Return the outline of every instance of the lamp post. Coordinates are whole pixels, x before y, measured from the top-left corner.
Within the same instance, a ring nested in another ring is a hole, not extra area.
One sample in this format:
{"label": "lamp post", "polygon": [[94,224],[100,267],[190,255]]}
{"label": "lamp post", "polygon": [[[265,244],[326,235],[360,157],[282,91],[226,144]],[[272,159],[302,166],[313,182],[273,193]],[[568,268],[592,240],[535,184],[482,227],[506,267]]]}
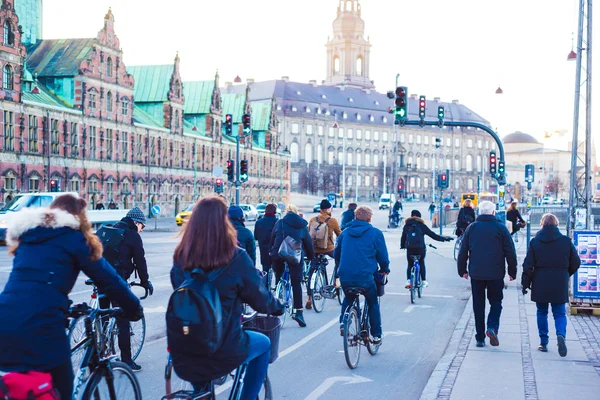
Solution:
{"label": "lamp post", "polygon": [[283,151],[280,152],[279,150],[281,146],[282,145],[278,144],[276,150],[277,154],[281,155],[280,156],[280,163],[281,167],[280,174],[280,196],[279,201],[283,201],[283,179],[284,171],[283,156],[286,155],[286,156],[291,154],[287,146],[285,147]]}

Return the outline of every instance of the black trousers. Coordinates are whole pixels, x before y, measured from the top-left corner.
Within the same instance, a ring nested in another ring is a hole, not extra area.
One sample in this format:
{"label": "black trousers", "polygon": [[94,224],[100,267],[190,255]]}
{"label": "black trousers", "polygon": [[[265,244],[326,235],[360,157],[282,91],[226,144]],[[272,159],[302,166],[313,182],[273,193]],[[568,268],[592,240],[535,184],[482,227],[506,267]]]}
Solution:
{"label": "black trousers", "polygon": [[476,340],[481,341],[485,340],[485,306],[486,294],[490,305],[490,309],[487,320],[487,329],[494,329],[496,333],[498,332],[502,306],[504,283],[503,279],[491,280],[479,280],[471,278],[472,293],[473,301],[473,307],[476,329]]}
{"label": "black trousers", "polygon": [[[289,265],[290,278],[292,287],[294,308],[299,309],[303,308],[302,299],[302,290],[301,286],[302,276],[302,265]],[[276,280],[278,283],[283,274],[285,267],[285,262],[282,260],[274,260],[273,263],[273,268],[275,272],[276,276]]]}
{"label": "black trousers", "polygon": [[[116,325],[118,329],[118,341],[119,347],[121,354],[120,360],[128,364],[132,362],[131,341],[130,343],[130,324],[129,320],[117,316],[116,321]],[[116,307],[120,307],[116,302],[112,301],[105,295],[100,299],[100,307],[103,308]]]}
{"label": "black trousers", "polygon": [[415,250],[407,249],[407,258],[408,262],[407,273],[407,281],[411,276],[411,270],[414,264],[414,262],[411,256],[414,255],[420,255],[419,265],[420,263],[420,270],[421,280],[426,280],[426,272],[425,261],[426,251],[425,249],[419,250]]}
{"label": "black trousers", "polygon": [[45,372],[51,373],[53,383],[53,387],[59,392],[61,399],[66,399],[70,400],[72,398],[74,375],[70,358],[68,361]]}

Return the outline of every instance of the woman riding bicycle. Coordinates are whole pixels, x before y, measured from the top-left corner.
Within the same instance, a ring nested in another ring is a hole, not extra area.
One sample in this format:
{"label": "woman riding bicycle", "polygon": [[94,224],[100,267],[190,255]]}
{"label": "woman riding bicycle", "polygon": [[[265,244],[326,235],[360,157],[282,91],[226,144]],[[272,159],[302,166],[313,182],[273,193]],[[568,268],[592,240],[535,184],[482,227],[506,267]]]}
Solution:
{"label": "woman riding bicycle", "polygon": [[466,199],[463,204],[463,207],[460,209],[456,224],[456,236],[459,237],[463,234],[467,227],[476,220],[475,212],[472,207],[472,203],[470,199]]}
{"label": "woman riding bicycle", "polygon": [[199,268],[207,272],[223,269],[213,282],[219,294],[222,310],[223,331],[225,338],[220,349],[210,356],[186,353],[184,349],[170,349],[175,371],[180,378],[191,383],[196,392],[201,392],[209,381],[223,377],[244,363],[248,363],[242,394],[243,399],[256,399],[267,372],[271,347],[269,338],[261,333],[242,330],[240,318],[243,311],[242,306],[244,302],[258,312],[279,315],[283,313],[283,307],[272,295],[261,281],[261,276],[246,252],[237,246],[237,234],[227,215],[228,206],[221,197],[207,197],[198,202],[189,219],[181,241],[174,253],[174,264],[171,270],[171,283],[175,290],[190,276],[190,271]]}
{"label": "woman riding bicycle", "polygon": [[[518,232],[521,228],[526,226],[526,222],[522,217],[517,207],[517,201],[512,201],[507,211],[506,216],[506,220],[512,222],[512,229],[511,234],[513,235]],[[516,237],[518,241],[518,236],[516,236]]]}
{"label": "woman riding bicycle", "polygon": [[61,195],[47,208],[30,208],[22,210],[9,219],[7,234],[7,242],[10,254],[14,255],[12,271],[0,297],[0,371],[9,372],[39,371],[51,373],[54,387],[59,391],[62,399],[71,399],[74,379],[70,356],[70,346],[65,330],[67,315],[70,303],[68,296],[75,283],[80,271],[93,279],[96,285],[118,303],[125,310],[127,319],[138,320],[144,315],[139,300],[129,289],[125,282],[102,256],[102,245],[92,231],[86,215],[86,201],[71,195]]}

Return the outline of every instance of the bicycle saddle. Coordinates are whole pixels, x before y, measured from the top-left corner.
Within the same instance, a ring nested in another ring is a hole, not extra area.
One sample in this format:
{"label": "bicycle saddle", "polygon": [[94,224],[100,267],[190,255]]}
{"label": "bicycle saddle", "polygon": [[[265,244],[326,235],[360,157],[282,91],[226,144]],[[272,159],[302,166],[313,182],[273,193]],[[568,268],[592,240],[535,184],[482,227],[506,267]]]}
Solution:
{"label": "bicycle saddle", "polygon": [[365,288],[357,287],[349,287],[351,288],[346,288],[344,289],[346,293],[350,296],[365,295],[363,294],[367,291],[366,290]]}

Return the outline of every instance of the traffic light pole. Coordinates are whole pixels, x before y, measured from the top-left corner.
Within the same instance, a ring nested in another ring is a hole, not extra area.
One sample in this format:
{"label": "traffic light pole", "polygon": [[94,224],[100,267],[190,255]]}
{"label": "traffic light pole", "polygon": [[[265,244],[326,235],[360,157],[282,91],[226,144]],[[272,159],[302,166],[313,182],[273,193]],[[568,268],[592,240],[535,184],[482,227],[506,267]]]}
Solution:
{"label": "traffic light pole", "polygon": [[236,136],[236,158],[234,172],[235,170],[235,182],[234,180],[236,194],[235,195],[236,198],[235,203],[238,207],[240,203],[240,188],[241,184],[240,177],[240,137],[239,132]]}

